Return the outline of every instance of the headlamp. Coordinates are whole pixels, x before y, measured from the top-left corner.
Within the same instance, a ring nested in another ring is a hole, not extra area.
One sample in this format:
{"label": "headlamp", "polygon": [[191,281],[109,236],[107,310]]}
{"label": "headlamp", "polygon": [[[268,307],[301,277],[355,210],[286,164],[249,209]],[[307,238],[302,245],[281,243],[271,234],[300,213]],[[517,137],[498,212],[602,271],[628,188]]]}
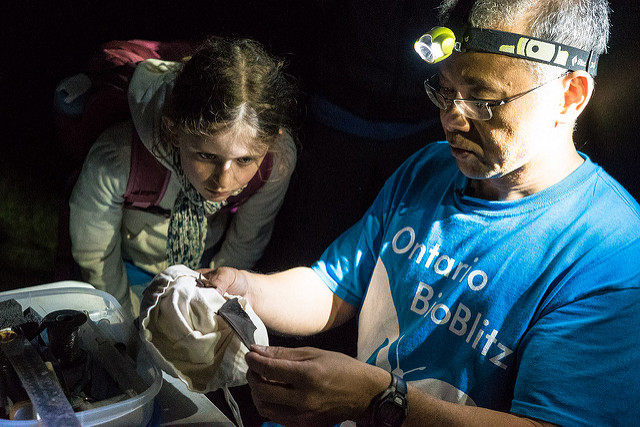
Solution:
{"label": "headlamp", "polygon": [[414,49],[426,63],[434,64],[445,59],[455,50],[460,52],[475,51],[499,54],[526,59],[560,67],[573,71],[582,70],[589,72],[594,78],[597,72],[598,55],[591,51],[587,51],[566,45],[519,34],[488,29],[475,28],[467,25],[458,34],[446,27],[434,27],[415,42]]}
{"label": "headlamp", "polygon": [[451,29],[444,27],[434,27],[415,42],[414,49],[423,60],[431,64],[436,63],[448,57],[453,52],[455,45],[455,34]]}

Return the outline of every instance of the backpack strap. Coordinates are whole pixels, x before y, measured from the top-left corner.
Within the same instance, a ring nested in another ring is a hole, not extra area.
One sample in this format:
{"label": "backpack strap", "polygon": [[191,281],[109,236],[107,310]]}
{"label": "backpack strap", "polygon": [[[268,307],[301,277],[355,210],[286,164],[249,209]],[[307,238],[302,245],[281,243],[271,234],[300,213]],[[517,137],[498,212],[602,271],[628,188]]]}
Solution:
{"label": "backpack strap", "polygon": [[228,197],[228,204],[223,209],[229,210],[233,213],[237,212],[238,207],[243,204],[265,184],[268,180],[272,171],[273,165],[273,155],[270,151],[264,158],[258,170],[241,193],[235,196]]}
{"label": "backpack strap", "polygon": [[164,195],[167,189],[171,174],[170,170],[163,166],[144,145],[132,124],[131,166],[126,189],[124,196],[124,207],[129,208],[146,210],[155,213],[159,213],[169,218],[171,212],[158,206]]}

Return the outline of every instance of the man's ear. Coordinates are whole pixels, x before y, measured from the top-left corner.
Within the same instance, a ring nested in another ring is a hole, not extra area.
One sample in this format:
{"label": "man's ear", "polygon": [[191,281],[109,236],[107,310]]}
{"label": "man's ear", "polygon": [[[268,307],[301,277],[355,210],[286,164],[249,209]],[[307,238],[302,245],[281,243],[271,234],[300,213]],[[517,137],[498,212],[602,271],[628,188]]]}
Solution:
{"label": "man's ear", "polygon": [[593,92],[594,84],[593,78],[586,71],[573,71],[563,78],[562,82],[564,89],[564,104],[562,105],[561,112],[558,122],[563,123],[573,123],[585,108],[589,101]]}

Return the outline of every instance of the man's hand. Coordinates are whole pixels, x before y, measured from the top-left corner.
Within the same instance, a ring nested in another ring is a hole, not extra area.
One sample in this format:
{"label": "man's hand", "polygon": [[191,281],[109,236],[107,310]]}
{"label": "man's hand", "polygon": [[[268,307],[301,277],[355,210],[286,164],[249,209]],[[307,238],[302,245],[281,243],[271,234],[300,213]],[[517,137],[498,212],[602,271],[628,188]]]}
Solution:
{"label": "man's hand", "polygon": [[199,286],[216,288],[221,295],[228,293],[234,295],[245,296],[248,290],[248,285],[245,277],[239,270],[229,267],[221,267],[214,269],[207,268],[196,270],[203,276],[198,281]]}
{"label": "man's hand", "polygon": [[379,368],[361,362],[344,354],[307,347],[303,348],[292,348],[252,346],[250,351],[245,357],[249,368],[247,379],[251,388],[253,400],[260,414],[278,423],[294,426],[313,425],[332,425],[348,419],[355,420],[362,417],[374,396],[386,388],[390,381],[390,374]]}

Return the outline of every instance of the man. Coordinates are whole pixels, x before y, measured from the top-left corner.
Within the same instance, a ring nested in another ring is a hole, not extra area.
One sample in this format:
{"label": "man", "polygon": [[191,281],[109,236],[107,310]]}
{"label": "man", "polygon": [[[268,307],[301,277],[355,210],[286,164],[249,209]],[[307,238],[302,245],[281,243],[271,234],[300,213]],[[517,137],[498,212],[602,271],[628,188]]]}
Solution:
{"label": "man", "polygon": [[[253,347],[246,357],[249,368],[247,376],[256,405],[263,415],[285,425],[325,425],[349,419],[376,425],[434,425],[634,424],[640,415],[640,336],[634,328],[640,323],[640,206],[619,184],[575,148],[572,137],[575,122],[592,96],[597,55],[605,51],[608,34],[608,3],[602,0],[576,2],[487,0],[475,2],[444,2],[441,13],[457,26],[458,50],[438,64],[437,75],[424,83],[431,99],[439,106],[447,143],[430,144],[403,164],[387,183],[363,219],[334,242],[311,268],[300,267],[268,276],[225,268],[206,273],[219,292],[244,295],[268,328],[285,334],[312,335],[358,316],[358,358],[311,348]],[[472,28],[501,30],[512,34],[476,32]]]}

